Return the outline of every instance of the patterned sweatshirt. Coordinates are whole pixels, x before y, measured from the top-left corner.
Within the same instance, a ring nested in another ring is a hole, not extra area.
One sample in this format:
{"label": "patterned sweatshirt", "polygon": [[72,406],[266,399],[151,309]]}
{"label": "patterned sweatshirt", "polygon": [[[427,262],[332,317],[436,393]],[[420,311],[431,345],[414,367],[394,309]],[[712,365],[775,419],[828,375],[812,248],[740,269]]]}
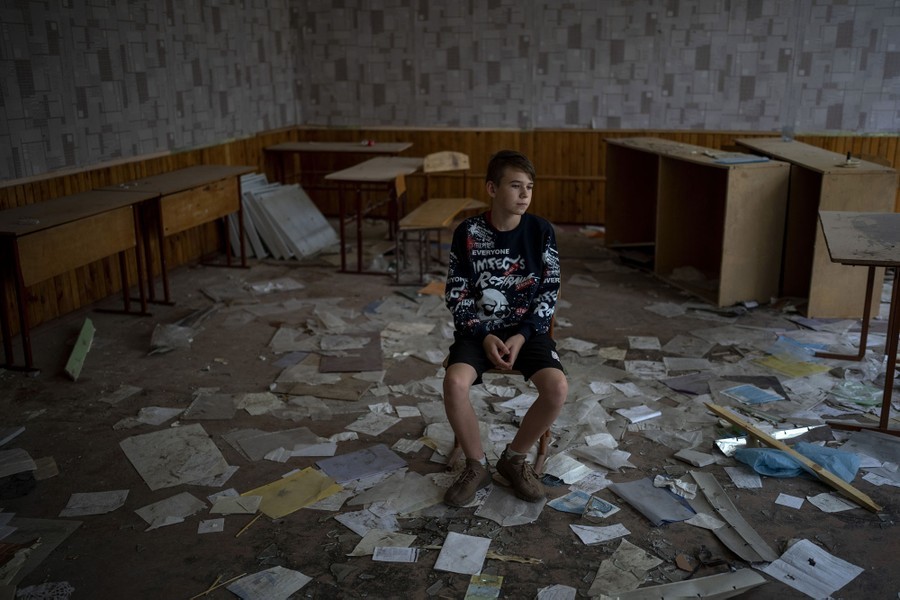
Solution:
{"label": "patterned sweatshirt", "polygon": [[518,326],[517,332],[526,338],[548,332],[555,308],[560,284],[559,259],[553,227],[546,219],[525,213],[516,229],[504,232],[496,230],[490,222],[490,211],[463,221],[454,232],[450,252],[445,301],[453,316],[458,335],[480,339],[501,329]]}

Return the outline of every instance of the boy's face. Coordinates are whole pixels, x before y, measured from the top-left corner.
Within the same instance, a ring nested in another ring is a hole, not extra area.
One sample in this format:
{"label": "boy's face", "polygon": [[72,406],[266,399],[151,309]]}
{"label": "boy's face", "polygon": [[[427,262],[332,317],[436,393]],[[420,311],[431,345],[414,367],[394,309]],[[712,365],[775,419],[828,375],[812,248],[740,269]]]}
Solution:
{"label": "boy's face", "polygon": [[492,210],[506,213],[510,215],[523,215],[529,207],[532,195],[533,181],[525,172],[507,167],[498,187],[492,181],[487,182],[487,189],[489,196],[493,199]]}

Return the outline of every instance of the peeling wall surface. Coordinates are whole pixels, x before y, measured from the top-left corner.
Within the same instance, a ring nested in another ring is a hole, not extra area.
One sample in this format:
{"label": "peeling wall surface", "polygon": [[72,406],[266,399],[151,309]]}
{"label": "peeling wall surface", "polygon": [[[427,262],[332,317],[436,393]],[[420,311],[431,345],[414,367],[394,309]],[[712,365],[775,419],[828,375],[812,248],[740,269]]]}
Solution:
{"label": "peeling wall surface", "polygon": [[649,129],[878,134],[900,132],[900,0],[648,0],[545,2],[513,0],[430,2],[423,0],[129,0],[21,0],[0,6],[0,178],[9,179],[124,157],[209,145],[279,127],[299,125],[336,126]]}

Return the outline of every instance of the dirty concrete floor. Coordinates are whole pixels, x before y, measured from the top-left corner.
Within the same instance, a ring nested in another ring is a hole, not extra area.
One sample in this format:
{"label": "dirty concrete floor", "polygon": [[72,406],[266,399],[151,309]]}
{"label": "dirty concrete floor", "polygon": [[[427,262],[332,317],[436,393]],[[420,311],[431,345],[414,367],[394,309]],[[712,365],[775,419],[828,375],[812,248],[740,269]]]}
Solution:
{"label": "dirty concrete floor", "polygon": [[[171,272],[174,306],[152,305],[153,316],[141,318],[84,310],[36,328],[33,340],[39,375],[0,371],[0,405],[3,426],[24,425],[26,430],[3,449],[23,448],[34,458],[53,456],[60,474],[38,482],[30,494],[0,503],[20,518],[56,519],[73,493],[128,489],[125,505],[111,513],[77,518],[82,524],[20,582],[19,586],[65,581],[75,588],[72,598],[191,598],[218,582],[280,564],[313,578],[294,598],[462,598],[470,576],[433,570],[438,550],[423,550],[415,564],[373,562],[371,557],[348,557],[361,538],[333,518],[337,513],[304,508],[279,519],[261,518],[236,537],[253,516],[227,515],[223,533],[197,534],[198,522],[211,517],[205,509],[180,523],[150,531],[134,510],[185,491],[206,502],[206,496],[230,487],[242,492],[276,480],[289,470],[315,465],[315,458],[249,462],[221,437],[229,431],[247,428],[274,431],[305,426],[323,438],[343,431],[375,402],[412,405],[440,398],[399,393],[362,397],[352,412],[296,421],[238,410],[232,419],[199,421],[236,473],[220,488],[185,485],[151,491],[118,445],[125,438],[171,427],[176,421],[116,430],[112,426],[145,406],[186,407],[200,388],[233,394],[267,391],[282,371],[268,345],[277,328],[287,323],[301,328],[317,321],[311,304],[298,305],[294,312],[252,315],[245,300],[223,303],[201,323],[190,347],[148,356],[154,326],[173,322],[215,305],[202,290],[289,277],[305,285],[302,289],[261,295],[252,301],[263,304],[319,298],[344,311],[349,323],[367,323],[366,311],[387,298],[407,303],[412,320],[418,305],[397,292],[416,288],[393,286],[390,277],[341,274],[322,257],[301,261],[252,261],[249,271],[190,265]],[[716,455],[718,463],[700,469],[715,476],[744,518],[779,555],[792,539],[807,539],[864,571],[834,595],[840,598],[888,598],[899,592],[896,488],[874,486],[857,476],[853,484],[884,508],[880,515],[861,508],[827,515],[807,502],[798,510],[773,503],[780,493],[803,498],[830,490],[824,484],[808,478],[764,478],[762,489],[736,489],[722,467],[738,463],[721,455],[712,442],[725,433],[709,415],[689,427],[705,432],[699,450]],[[697,301],[645,272],[623,266],[598,240],[569,227],[560,229],[564,301],[555,338],[573,337],[604,347],[628,348],[628,336],[655,336],[664,344],[678,335],[720,324],[693,316],[665,318],[643,308],[656,302],[681,304]],[[619,541],[587,546],[568,527],[582,518],[545,507],[535,523],[505,528],[474,514],[474,508],[450,509],[439,504],[417,517],[399,519],[401,531],[417,535],[415,546],[439,546],[450,531],[490,538],[492,552],[540,560],[539,565],[487,559],[482,572],[503,576],[501,598],[533,598],[539,589],[556,583],[571,586],[584,598],[602,561],[610,557]],[[674,557],[682,553],[694,561],[703,547],[722,563],[698,568],[695,578],[748,566],[706,530],[679,522],[656,527],[607,488],[596,494],[622,508],[610,521],[626,525],[628,540],[664,561],[648,575],[644,586],[682,579],[688,574],[675,566]],[[678,475],[694,468],[671,457],[674,450],[635,431],[624,431],[618,444],[636,467],[608,473],[610,481],[623,482],[666,473]],[[384,385],[403,385],[437,375],[440,366],[384,352]],[[413,416],[379,434],[339,443],[337,454],[422,436],[426,422]],[[62,370],[84,318],[92,319],[97,333],[78,382],[71,382]],[[779,310],[762,306],[738,318],[736,325],[767,329],[800,329]],[[804,598],[801,593],[767,576],[768,583],[744,594],[744,598]],[[426,446],[414,454],[401,454],[413,472],[428,474],[444,470]],[[563,351],[563,360],[581,374],[604,361]],[[716,346],[706,355],[713,363],[741,359],[734,348]],[[111,406],[102,400],[125,384],[143,391]],[[662,360],[662,350],[627,350],[628,360]],[[674,391],[658,402],[674,410],[691,399]],[[569,283],[577,274],[594,280],[597,286]],[[569,486],[549,487],[550,499],[566,494]],[[235,597],[223,587],[208,593],[209,598]],[[116,308],[119,299],[110,297],[99,305]],[[607,360],[603,365],[622,368],[622,360]],[[361,508],[344,505],[341,513]]]}

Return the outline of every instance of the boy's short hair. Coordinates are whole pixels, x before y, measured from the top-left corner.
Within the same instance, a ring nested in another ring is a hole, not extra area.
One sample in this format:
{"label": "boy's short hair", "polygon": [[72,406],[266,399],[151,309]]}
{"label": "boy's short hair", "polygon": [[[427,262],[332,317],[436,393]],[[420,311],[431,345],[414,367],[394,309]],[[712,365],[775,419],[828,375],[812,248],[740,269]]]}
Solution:
{"label": "boy's short hair", "polygon": [[492,182],[499,187],[504,173],[507,168],[511,168],[525,173],[534,181],[536,177],[535,168],[529,159],[523,154],[519,152],[511,150],[501,150],[494,154],[491,158],[487,167],[486,182]]}

